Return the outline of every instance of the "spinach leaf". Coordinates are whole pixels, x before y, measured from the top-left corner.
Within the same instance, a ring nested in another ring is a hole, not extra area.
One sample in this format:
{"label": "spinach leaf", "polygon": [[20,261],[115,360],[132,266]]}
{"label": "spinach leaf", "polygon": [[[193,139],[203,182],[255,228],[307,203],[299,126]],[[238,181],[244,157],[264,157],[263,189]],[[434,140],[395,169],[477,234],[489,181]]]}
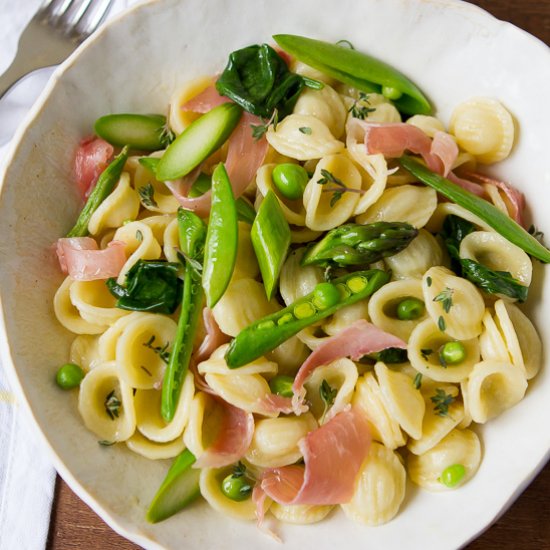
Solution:
{"label": "spinach leaf", "polygon": [[248,112],[269,120],[276,108],[281,119],[291,112],[304,86],[304,81],[301,76],[290,72],[285,62],[272,47],[266,44],[249,46],[231,53],[226,67],[216,83],[216,87],[219,93],[230,98]]}
{"label": "spinach leaf", "polygon": [[529,288],[513,278],[509,272],[493,270],[471,259],[460,258],[459,253],[460,243],[467,235],[475,230],[474,224],[455,215],[450,215],[445,218],[441,234],[451,258],[453,271],[470,281],[487,293],[501,295],[516,299],[522,302],[526,300]]}
{"label": "spinach leaf", "polygon": [[395,364],[402,363],[408,361],[407,351],[406,349],[396,348],[391,347],[378,352],[372,353],[365,356],[361,361],[365,358],[375,361],[381,361],[387,364]]}
{"label": "spinach leaf", "polygon": [[127,272],[125,285],[119,285],[114,278],[107,279],[106,284],[112,295],[118,298],[116,307],[127,310],[146,311],[171,314],[175,311],[179,303],[181,294],[181,282],[178,276],[178,264],[159,260],[150,261],[140,260]]}

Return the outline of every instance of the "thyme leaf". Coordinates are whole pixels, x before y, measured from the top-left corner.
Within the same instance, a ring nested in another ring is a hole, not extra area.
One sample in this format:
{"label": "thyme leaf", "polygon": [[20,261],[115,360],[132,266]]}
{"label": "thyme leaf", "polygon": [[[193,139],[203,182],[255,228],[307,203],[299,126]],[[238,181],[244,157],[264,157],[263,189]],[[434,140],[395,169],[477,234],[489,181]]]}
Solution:
{"label": "thyme leaf", "polygon": [[428,348],[425,348],[420,350],[422,356],[424,360],[428,360],[430,354],[431,355],[433,352],[433,350]]}
{"label": "thyme leaf", "polygon": [[276,108],[269,120],[262,119],[262,123],[257,125],[250,125],[252,129],[252,134],[253,138],[257,141],[261,139],[267,132],[270,125],[273,125],[273,130],[276,131],[279,120],[278,119],[278,112]]}
{"label": "thyme leaf", "polygon": [[152,207],[156,208],[158,205],[154,198],[154,187],[150,182],[145,185],[140,187],[139,187],[138,191],[140,198],[142,204],[147,207]]}
{"label": "thyme leaf", "polygon": [[360,91],[359,96],[348,110],[351,113],[352,117],[357,118],[363,120],[368,117],[369,113],[373,112],[377,109],[364,105],[365,103],[368,105],[370,104],[367,93],[361,92]]}
{"label": "thyme leaf", "polygon": [[336,388],[332,388],[324,378],[319,389],[319,393],[324,405],[323,412],[320,419],[320,423],[323,423],[325,417],[328,410],[333,404],[337,395],[338,391]]}
{"label": "thyme leaf", "polygon": [[414,379],[413,384],[415,388],[417,390],[421,388],[423,375],[421,374],[423,373],[417,373]]}
{"label": "thyme leaf", "polygon": [[451,404],[455,401],[455,397],[447,393],[443,390],[437,387],[435,395],[434,394],[430,399],[434,405],[434,410],[438,415],[443,417],[448,416],[448,409]]}
{"label": "thyme leaf", "polygon": [[306,135],[310,135],[312,134],[312,130],[311,127],[303,126],[304,127],[299,127],[299,131],[304,134]]}
{"label": "thyme leaf", "polygon": [[453,305],[453,301],[452,297],[454,292],[454,290],[448,287],[447,287],[437,295],[433,300],[435,302],[440,302],[445,312],[449,313],[451,308]]}
{"label": "thyme leaf", "polygon": [[158,355],[161,359],[161,360],[167,364],[169,360],[170,352],[168,349],[170,342],[166,342],[163,346],[154,346],[155,339],[156,339],[155,335],[151,335],[150,339],[147,342],[143,343],[144,346],[150,349]]}
{"label": "thyme leaf", "polygon": [[114,389],[105,397],[104,405],[106,412],[111,419],[114,420],[119,417],[120,411],[122,404],[116,395]]}
{"label": "thyme leaf", "polygon": [[438,327],[441,332],[444,332],[446,329],[446,323],[444,318],[442,317],[444,316],[439,316],[438,321]]}

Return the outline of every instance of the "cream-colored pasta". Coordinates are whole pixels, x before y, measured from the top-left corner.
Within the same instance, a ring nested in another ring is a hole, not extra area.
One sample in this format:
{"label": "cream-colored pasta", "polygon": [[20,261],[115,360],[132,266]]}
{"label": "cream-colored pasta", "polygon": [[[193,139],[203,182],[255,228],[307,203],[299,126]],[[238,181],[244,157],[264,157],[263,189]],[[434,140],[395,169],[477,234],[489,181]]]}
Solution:
{"label": "cream-colored pasta", "polygon": [[425,134],[431,138],[433,138],[437,132],[445,132],[445,127],[442,121],[433,116],[421,115],[417,114],[409,118],[406,122],[422,130]]}
{"label": "cream-colored pasta", "polygon": [[479,361],[480,353],[478,338],[460,341],[465,351],[465,359],[457,364],[444,366],[440,360],[439,351],[443,345],[454,340],[451,336],[441,330],[430,318],[423,321],[412,331],[408,343],[408,357],[411,364],[418,372],[438,382],[459,382],[467,378],[474,366]]}
{"label": "cream-colored pasta", "polygon": [[70,290],[74,282],[71,277],[66,277],[63,282],[56,291],[53,302],[54,312],[60,324],[70,331],[77,334],[100,334],[107,328],[108,323],[98,324],[90,322],[82,317],[79,310],[72,303],[70,294]]}
{"label": "cream-colored pasta", "polygon": [[303,457],[297,443],[318,426],[310,412],[297,417],[293,416],[257,420],[252,441],[245,457],[251,464],[264,468],[279,467],[293,464]]}
{"label": "cream-colored pasta", "polygon": [[119,319],[102,334],[99,336],[98,345],[99,359],[104,362],[116,360],[116,347],[118,339],[127,325],[135,320],[140,318],[145,315],[149,315],[151,314],[140,312],[128,312],[128,314]]}
{"label": "cream-colored pasta", "polygon": [[349,326],[354,322],[361,319],[369,319],[368,309],[369,301],[365,299],[359,301],[354,304],[339,309],[322,324],[323,331],[330,336],[334,336]]}
{"label": "cream-colored pasta", "polygon": [[477,97],[464,102],[455,107],[450,119],[450,132],[455,136],[460,147],[466,151],[476,156],[478,161],[485,164],[491,164],[505,159],[509,155],[514,142],[515,129],[512,116],[500,102],[494,99]]}
{"label": "cream-colored pasta", "polygon": [[479,338],[481,356],[484,360],[509,361],[510,359],[504,338],[496,324],[490,309],[487,309],[482,320],[483,324],[483,331]]}
{"label": "cream-colored pasta", "polygon": [[418,234],[406,248],[400,252],[384,259],[385,263],[392,272],[392,276],[396,279],[421,278],[428,269],[434,266],[443,265],[443,251],[440,245],[434,236],[424,229],[420,229]]}
{"label": "cream-colored pasta", "polygon": [[307,243],[316,239],[321,235],[321,232],[312,230],[304,226],[303,227],[295,226],[290,226],[291,234],[291,243],[298,244]]}
{"label": "cream-colored pasta", "polygon": [[229,347],[229,344],[224,344],[215,350],[212,354],[210,358],[198,364],[198,372],[203,375],[210,374],[232,375],[236,373],[245,375],[260,374],[270,376],[277,374],[278,367],[276,363],[268,360],[262,356],[247,364],[242,366],[236,371],[228,367],[224,357]]}
{"label": "cream-colored pasta", "polygon": [[451,337],[460,340],[466,340],[477,337],[482,331],[482,319],[485,312],[485,305],[479,290],[469,281],[457,276],[449,270],[443,267],[433,267],[426,272],[422,280],[424,299],[427,310],[434,323],[444,332]]}
{"label": "cream-colored pasta", "polygon": [[297,336],[293,336],[278,346],[270,352],[266,354],[266,358],[274,362],[278,365],[278,374],[294,375],[306,359],[309,354],[309,349]]}
{"label": "cream-colored pasta", "polygon": [[269,510],[278,520],[286,523],[299,524],[311,524],[316,523],[324,519],[330,513],[334,506],[330,505],[283,505],[273,502]]}
{"label": "cream-colored pasta", "polygon": [[256,278],[259,273],[259,268],[251,239],[251,226],[244,222],[238,222],[238,234],[237,255],[234,269],[232,277],[232,281],[245,278],[252,279]]}
{"label": "cream-colored pasta", "polygon": [[[409,439],[407,446],[410,451],[417,455],[422,455],[436,445],[464,419],[464,407],[461,401],[457,398],[459,394],[457,386],[436,383],[438,384],[429,384],[423,393],[425,402],[425,412],[422,425],[422,433],[421,437],[414,439]],[[454,398],[445,414],[441,414],[435,407],[432,398],[437,395],[437,389],[444,391],[446,395],[449,395]],[[424,383],[422,388],[424,390]]]}
{"label": "cream-colored pasta", "polygon": [[[351,401],[356,383],[358,379],[358,373],[357,368],[354,362],[346,358],[342,358],[331,362],[330,364],[318,367],[313,371],[304,385],[307,391],[307,400],[310,404],[310,410],[322,425],[345,409]],[[320,395],[320,388],[325,381],[331,388],[337,392],[331,407],[327,411]]]}
{"label": "cream-colored pasta", "polygon": [[417,439],[421,437],[422,433],[422,425],[425,409],[425,402],[419,390],[414,387],[413,380],[408,376],[400,372],[391,370],[383,362],[379,362],[374,366],[383,401],[387,411],[399,424],[403,430],[409,435]]}
{"label": "cream-colored pasta", "polygon": [[182,110],[182,106],[213,84],[213,79],[209,76],[204,76],[195,79],[187,83],[182,87],[177,89],[171,98],[169,104],[169,115],[168,120],[170,128],[177,134],[181,133],[195,120],[200,116],[200,114]]}
{"label": "cream-colored pasta", "polygon": [[215,306],[212,311],[215,319],[222,332],[230,336],[235,336],[243,329],[253,322],[280,309],[280,307],[275,300],[269,301],[268,302],[263,284],[252,279],[244,278],[231,282],[223,296]]}
{"label": "cream-colored pasta", "polygon": [[125,441],[134,433],[136,426],[135,412],[133,401],[132,388],[121,379],[116,363],[110,362],[99,365],[87,373],[80,385],[78,408],[86,427],[104,441],[113,442]]}
{"label": "cream-colored pasta", "polygon": [[293,72],[310,78],[322,82],[331,86],[340,85],[336,80],[324,73],[302,62],[295,58],[293,58],[290,63],[290,67]]}
{"label": "cream-colored pasta", "polygon": [[397,421],[389,414],[385,405],[381,390],[372,372],[368,372],[358,379],[352,401],[352,406],[360,408],[368,418],[372,436],[375,441],[379,441],[390,449],[395,449],[405,444],[406,440]]}
{"label": "cream-colored pasta", "polygon": [[304,226],[306,213],[302,199],[292,200],[288,199],[282,196],[276,187],[273,182],[272,175],[276,164],[265,164],[257,170],[256,181],[257,187],[263,197],[265,197],[269,191],[273,191],[277,198],[283,213],[287,221],[291,224],[299,226]]}
{"label": "cream-colored pasta", "polygon": [[71,345],[69,357],[70,362],[79,365],[83,370],[87,371],[95,367],[101,362],[99,354],[99,337],[92,335],[78,335],[73,341]]}
{"label": "cream-colored pasta", "polygon": [[183,384],[177,407],[173,418],[170,422],[166,422],[161,415],[161,396],[162,392],[159,390],[136,390],[134,400],[137,428],[148,440],[159,443],[165,443],[174,440],[182,435],[189,418],[189,415],[194,393],[194,385],[192,373],[188,373]]}
{"label": "cream-colored pasta", "polygon": [[402,301],[408,298],[415,298],[423,301],[424,299],[420,280],[416,279],[406,279],[391,282],[383,286],[373,294],[368,303],[368,313],[372,323],[383,330],[392,334],[406,341],[415,327],[422,321],[428,317],[425,311],[418,319],[412,320],[403,320],[398,318],[396,312],[398,304]]}
{"label": "cream-colored pasta", "polygon": [[312,292],[316,285],[324,281],[323,270],[317,266],[301,266],[300,263],[306,249],[305,247],[293,250],[288,256],[284,263],[280,273],[279,286],[280,292],[286,305],[289,305],[298,299]]}
{"label": "cream-colored pasta", "polygon": [[[344,223],[352,216],[359,201],[359,194],[354,192],[347,192],[336,195],[333,191],[338,192],[341,187],[329,182],[318,184],[324,177],[322,171],[326,170],[343,183],[350,189],[359,190],[362,185],[362,179],[358,170],[347,156],[342,153],[323,157],[317,165],[314,175],[308,183],[303,194],[303,199],[306,212],[306,226],[312,229],[322,231],[334,228]],[[334,201],[334,196],[340,196],[338,200]]]}
{"label": "cream-colored pasta", "polygon": [[140,215],[139,220],[151,228],[154,238],[162,248],[164,245],[164,236],[168,227],[172,222],[177,221],[176,215],[166,214],[157,215],[146,212],[147,215]]}
{"label": "cream-colored pasta", "polygon": [[[235,501],[225,496],[221,489],[222,483],[226,476],[232,473],[232,467],[226,467],[217,469],[211,468],[205,468],[201,470],[199,483],[201,494],[212,508],[221,513],[240,520],[252,520],[256,518],[255,514],[256,506],[251,497],[241,501]],[[265,505],[269,506],[270,502]]]}
{"label": "cream-colored pasta", "polygon": [[364,116],[365,121],[371,123],[397,123],[401,122],[401,115],[394,105],[382,94],[372,93],[362,95],[355,91],[352,96],[343,97],[348,113],[348,120],[354,117],[354,112],[360,111]]}
{"label": "cream-colored pasta", "polygon": [[115,307],[116,299],[112,296],[107,287],[104,280],[94,280],[92,281],[73,281],[69,289],[70,299],[72,303],[78,310],[82,318],[93,325],[100,326],[111,325],[116,322],[119,318],[129,314],[129,312]]}
{"label": "cream-colored pasta", "polygon": [[423,227],[429,220],[436,208],[437,204],[437,196],[435,190],[427,187],[423,187],[412,185],[402,185],[385,190],[377,201],[362,214],[357,217],[356,222],[362,224],[366,224],[381,221],[399,221],[406,222],[418,228]]}
{"label": "cream-colored pasta", "polygon": [[179,238],[178,222],[177,219],[173,219],[167,226],[164,232],[163,239],[163,252],[167,260],[171,262],[175,262],[179,261],[177,251],[180,247]]}
{"label": "cream-colored pasta", "polygon": [[116,360],[122,379],[133,388],[142,389],[158,388],[162,382],[168,354],[177,330],[177,324],[169,317],[151,313],[139,317],[128,323],[123,329],[116,343]]}
{"label": "cream-colored pasta", "polygon": [[347,113],[346,108],[339,94],[329,85],[325,85],[321,90],[307,88],[301,93],[292,113],[300,115],[309,115],[318,119],[324,123],[334,137],[338,139],[342,137],[344,131]]}
{"label": "cream-colored pasta", "polygon": [[[341,152],[344,148],[344,144],[336,139],[324,123],[315,117],[308,115],[291,114],[287,116],[277,126],[275,131],[271,125],[265,135],[270,145],[279,153],[295,159],[303,161],[311,159],[319,159],[323,157]],[[309,128],[311,132],[304,133],[299,128]]]}
{"label": "cream-colored pasta", "polygon": [[509,210],[504,199],[500,192],[499,188],[495,185],[487,184],[483,184],[483,187],[493,205],[497,208],[502,212],[511,217]]}
{"label": "cream-colored pasta", "polygon": [[521,249],[494,231],[474,231],[466,236],[461,242],[460,247],[460,257],[469,259],[477,262],[495,271],[507,271],[524,286],[530,286],[532,275],[532,263],[528,255]]}
{"label": "cream-colored pasta", "polygon": [[310,350],[314,350],[326,341],[329,337],[325,335],[321,327],[317,325],[313,325],[315,326],[310,326],[303,329],[296,335]]}
{"label": "cream-colored pasta", "polygon": [[195,394],[190,405],[188,422],[184,432],[183,438],[185,446],[198,458],[203,454],[210,441],[209,436],[210,433],[216,434],[219,427],[220,418],[215,400],[209,395],[200,391]]}
{"label": "cream-colored pasta", "polygon": [[527,387],[527,383],[524,374],[521,369],[508,362],[503,362],[491,360],[485,360],[475,365],[468,379],[465,405],[474,422],[484,423],[517,404],[524,396]]}
{"label": "cream-colored pasta", "polygon": [[154,237],[152,230],[149,226],[140,221],[135,221],[120,227],[115,234],[113,240],[123,241],[126,245],[125,252],[129,256],[121,270],[117,279],[118,284],[124,284],[127,273],[138,260],[148,260],[160,258],[161,252],[161,247]]}
{"label": "cream-colored pasta", "polygon": [[459,464],[465,467],[465,474],[458,486],[465,484],[477,472],[481,458],[481,446],[477,436],[472,430],[460,430],[454,429],[436,445],[422,455],[409,454],[407,461],[407,470],[412,481],[426,490],[437,492],[451,489],[439,481],[444,470],[450,466]]}
{"label": "cream-colored pasta", "polygon": [[534,377],[538,372],[542,364],[542,342],[534,326],[530,320],[518,307],[503,300],[499,300],[494,304],[496,318],[505,342],[512,363],[521,369],[528,380]]}
{"label": "cream-colored pasta", "polygon": [[363,192],[360,197],[354,212],[355,216],[363,213],[377,201],[385,190],[389,174],[386,160],[385,160],[382,154],[370,155],[365,154],[364,144],[362,143],[357,146],[355,152],[348,150],[349,153],[359,169],[362,179],[362,183],[361,188]]}
{"label": "cream-colored pasta", "polygon": [[98,207],[92,215],[88,224],[88,229],[89,233],[95,236],[105,229],[119,227],[125,220],[135,220],[138,214],[140,206],[139,196],[130,185],[130,176],[127,172],[123,172],[115,188]]}
{"label": "cream-colored pasta", "polygon": [[396,453],[374,441],[370,447],[368,455],[361,468],[353,497],[348,503],[341,505],[344,512],[351,519],[359,523],[372,526],[380,525],[388,522],[396,515],[405,497],[406,485],[406,471]]}
{"label": "cream-colored pasta", "polygon": [[172,441],[161,443],[155,442],[148,439],[138,432],[135,432],[133,436],[126,441],[127,447],[132,451],[150,460],[159,460],[173,458],[180,454],[185,448],[182,438],[178,438]]}
{"label": "cream-colored pasta", "polygon": [[424,228],[432,233],[438,233],[442,228],[445,218],[450,215],[454,215],[464,219],[485,230],[489,231],[493,230],[490,226],[472,213],[457,204],[450,202],[445,202],[437,205],[430,219]]}

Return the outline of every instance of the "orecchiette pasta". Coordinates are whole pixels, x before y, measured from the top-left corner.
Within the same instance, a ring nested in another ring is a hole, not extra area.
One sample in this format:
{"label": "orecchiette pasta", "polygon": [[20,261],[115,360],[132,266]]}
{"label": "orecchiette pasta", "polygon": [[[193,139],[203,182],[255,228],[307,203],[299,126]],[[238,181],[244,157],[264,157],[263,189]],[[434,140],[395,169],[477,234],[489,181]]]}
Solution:
{"label": "orecchiette pasta", "polygon": [[304,248],[297,248],[289,254],[281,270],[280,279],[280,292],[286,305],[288,305],[300,298],[313,291],[314,287],[319,283],[323,281],[323,273],[322,269],[316,266],[307,266],[301,267],[300,263],[306,249]]}
{"label": "orecchiette pasta", "polygon": [[268,510],[280,521],[295,524],[309,524],[316,523],[324,519],[330,513],[334,506],[328,505],[283,505],[273,502]]}
{"label": "orecchiette pasta", "polygon": [[180,454],[185,448],[182,438],[178,438],[172,441],[161,443],[155,442],[148,439],[140,433],[136,431],[126,442],[127,447],[132,451],[150,460],[159,460],[173,458]]}

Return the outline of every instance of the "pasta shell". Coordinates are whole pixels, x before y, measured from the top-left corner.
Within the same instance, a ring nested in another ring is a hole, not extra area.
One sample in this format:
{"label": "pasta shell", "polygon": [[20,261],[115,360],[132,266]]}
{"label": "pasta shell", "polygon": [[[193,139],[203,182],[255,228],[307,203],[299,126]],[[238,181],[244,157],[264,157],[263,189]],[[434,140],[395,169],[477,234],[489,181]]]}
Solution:
{"label": "pasta shell", "polygon": [[159,460],[173,458],[180,454],[185,448],[182,437],[175,440],[163,443],[160,443],[149,440],[137,431],[133,436],[126,441],[126,446],[132,451],[150,460]]}
{"label": "pasta shell", "polygon": [[324,519],[330,513],[334,506],[330,505],[283,505],[273,502],[270,508],[270,512],[280,521],[287,523],[304,525],[316,523]]}
{"label": "pasta shell", "polygon": [[304,247],[293,250],[288,256],[281,270],[279,285],[280,292],[287,307],[298,299],[312,292],[316,285],[324,281],[323,272],[321,268],[312,265],[306,266],[301,266],[300,262],[307,248]]}

